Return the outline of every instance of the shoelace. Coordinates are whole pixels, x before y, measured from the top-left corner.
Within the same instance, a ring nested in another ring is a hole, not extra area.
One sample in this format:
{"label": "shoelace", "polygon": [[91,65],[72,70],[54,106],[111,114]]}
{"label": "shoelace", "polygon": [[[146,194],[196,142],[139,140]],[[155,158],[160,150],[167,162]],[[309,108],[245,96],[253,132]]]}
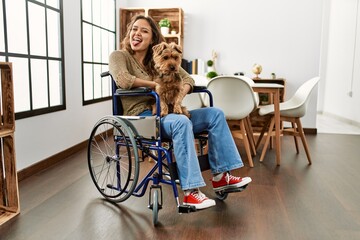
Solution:
{"label": "shoelace", "polygon": [[237,177],[233,176],[228,173],[227,173],[225,177],[227,183],[231,182],[230,181],[230,180],[234,180],[239,181],[241,180],[241,177]]}
{"label": "shoelace", "polygon": [[206,199],[205,193],[204,195],[202,192],[198,191],[194,191],[190,193],[193,197],[200,201],[204,200],[205,199]]}

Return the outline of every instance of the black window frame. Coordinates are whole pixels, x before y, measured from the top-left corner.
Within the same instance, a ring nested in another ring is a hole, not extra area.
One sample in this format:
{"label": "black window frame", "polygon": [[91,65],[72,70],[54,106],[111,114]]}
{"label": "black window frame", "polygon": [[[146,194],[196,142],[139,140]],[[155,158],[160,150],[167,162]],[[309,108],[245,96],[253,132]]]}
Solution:
{"label": "black window frame", "polygon": [[[30,106],[30,110],[23,111],[19,112],[15,112],[15,119],[17,120],[40,115],[51,113],[63,110],[67,109],[66,108],[65,75],[64,45],[63,11],[63,5],[62,0],[59,0],[59,9],[55,8],[46,4],[46,0],[44,4],[40,2],[32,0],[24,0],[26,5],[26,21],[27,37],[27,48],[28,54],[12,53],[8,51],[8,34],[7,23],[6,14],[7,16],[6,7],[6,0],[1,0],[3,5],[3,21],[5,52],[0,52],[0,56],[4,56],[7,63],[10,57],[14,57],[26,59],[28,60],[29,89],[30,93],[29,96]],[[36,4],[45,8],[46,42],[46,56],[30,55],[30,45],[29,16],[29,12],[28,3]],[[48,96],[48,106],[43,108],[33,109],[32,98],[33,94],[37,94],[32,88],[31,61],[33,59],[37,59],[46,60],[47,70],[47,78],[48,86],[47,90]],[[48,46],[47,25],[48,27],[47,18],[47,9],[55,11],[59,13],[60,45],[59,43],[61,53],[59,58],[55,57],[48,57]],[[62,104],[54,106],[50,106],[50,100],[49,77],[49,60],[55,60],[61,62],[61,92]],[[14,71],[14,65],[13,67],[13,73]]]}
{"label": "black window frame", "polygon": [[[94,66],[97,65],[104,66],[108,66],[108,62],[96,62],[94,61],[94,57],[92,57],[92,61],[84,61],[84,34],[83,27],[84,23],[89,25],[93,27],[96,27],[100,29],[108,32],[114,34],[114,44],[113,48],[115,51],[116,47],[116,0],[106,0],[109,1],[113,1],[114,3],[114,30],[108,29],[88,21],[84,20],[83,15],[83,1],[91,1],[91,6],[93,6],[93,0],[81,0],[81,36],[82,68],[82,96],[83,106],[88,105],[100,102],[109,101],[112,97],[111,83],[111,79],[108,77],[104,81],[108,81],[109,85],[108,84],[109,90],[109,95],[107,96],[103,96],[99,98],[95,98],[94,95],[94,79],[97,78],[101,78],[99,74],[99,76],[94,76]],[[86,64],[92,64],[92,79],[93,87],[92,92],[93,98],[88,100],[85,100],[85,82],[84,65]],[[92,33],[92,37],[94,37],[93,35]],[[94,45],[91,46],[94,47]],[[101,93],[103,92],[102,90]]]}

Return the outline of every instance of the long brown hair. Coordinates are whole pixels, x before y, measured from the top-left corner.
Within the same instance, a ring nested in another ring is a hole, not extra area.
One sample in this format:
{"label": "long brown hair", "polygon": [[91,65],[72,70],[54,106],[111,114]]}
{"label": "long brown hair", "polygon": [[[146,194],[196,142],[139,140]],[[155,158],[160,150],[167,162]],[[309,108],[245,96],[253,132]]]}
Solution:
{"label": "long brown hair", "polygon": [[154,72],[154,68],[153,57],[152,59],[153,52],[152,47],[160,43],[166,41],[161,33],[158,25],[151,17],[142,15],[137,15],[133,16],[130,22],[127,26],[127,30],[126,35],[122,42],[121,43],[121,49],[128,51],[131,55],[135,54],[131,47],[130,42],[131,41],[130,37],[130,33],[132,28],[134,24],[137,20],[142,19],[146,20],[149,24],[151,28],[152,34],[152,43],[149,45],[148,50],[144,59],[143,64],[147,69],[149,74],[153,74]]}

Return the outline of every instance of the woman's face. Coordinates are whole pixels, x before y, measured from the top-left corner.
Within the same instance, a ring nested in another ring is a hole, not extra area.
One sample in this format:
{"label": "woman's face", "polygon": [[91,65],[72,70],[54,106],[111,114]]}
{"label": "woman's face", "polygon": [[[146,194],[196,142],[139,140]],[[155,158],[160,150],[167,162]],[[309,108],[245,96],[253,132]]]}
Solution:
{"label": "woman's face", "polygon": [[152,32],[150,24],[144,19],[139,19],[134,23],[130,32],[130,42],[132,50],[136,52],[141,51],[147,51],[147,50],[149,46],[152,42]]}

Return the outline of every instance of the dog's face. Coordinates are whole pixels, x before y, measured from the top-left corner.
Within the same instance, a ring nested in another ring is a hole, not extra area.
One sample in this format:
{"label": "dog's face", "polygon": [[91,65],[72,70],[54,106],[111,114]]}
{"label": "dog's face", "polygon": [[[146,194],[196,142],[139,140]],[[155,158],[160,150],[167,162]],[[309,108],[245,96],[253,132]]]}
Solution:
{"label": "dog's face", "polygon": [[172,43],[168,44],[168,43],[163,42],[157,45],[156,45],[152,48],[153,52],[153,57],[155,64],[155,69],[160,73],[167,75],[173,73],[178,73],[182,58],[182,50],[181,46],[177,45],[178,44]]}

